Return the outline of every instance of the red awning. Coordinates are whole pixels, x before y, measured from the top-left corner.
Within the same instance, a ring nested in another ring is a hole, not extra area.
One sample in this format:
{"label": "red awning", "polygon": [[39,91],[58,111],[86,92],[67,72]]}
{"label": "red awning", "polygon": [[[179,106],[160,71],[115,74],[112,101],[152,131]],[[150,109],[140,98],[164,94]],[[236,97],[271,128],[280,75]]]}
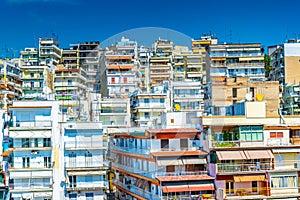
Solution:
{"label": "red awning", "polygon": [[209,190],[210,191],[215,189],[213,184],[212,183],[210,184],[194,184],[196,185],[189,184],[188,187],[189,185],[189,190],[192,191],[205,191]]}
{"label": "red awning", "polygon": [[188,185],[180,185],[178,186],[162,186],[162,190],[164,193],[173,192],[184,192],[189,191],[189,189]]}
{"label": "red awning", "polygon": [[191,184],[187,185],[169,186],[162,186],[162,191],[165,193],[176,192],[180,192],[197,191],[208,191],[215,190],[214,186],[211,182],[211,184]]}

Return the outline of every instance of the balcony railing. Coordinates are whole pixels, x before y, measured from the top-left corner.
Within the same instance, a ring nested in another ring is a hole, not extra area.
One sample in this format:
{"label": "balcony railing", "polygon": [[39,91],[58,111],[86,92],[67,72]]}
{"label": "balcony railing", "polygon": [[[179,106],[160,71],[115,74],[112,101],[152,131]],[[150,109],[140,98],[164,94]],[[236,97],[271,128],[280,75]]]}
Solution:
{"label": "balcony railing", "polygon": [[206,175],[209,173],[206,171],[181,171],[179,172],[155,172],[155,177],[166,176],[189,176],[194,175],[192,176],[197,175]]}
{"label": "balcony railing", "polygon": [[137,187],[132,184],[125,184],[117,180],[114,180],[113,183],[118,186],[130,191],[131,192],[137,194],[137,195],[147,199],[158,200],[162,199],[157,195],[147,191],[141,188]]}
{"label": "balcony railing", "polygon": [[99,170],[102,168],[104,168],[108,166],[108,161],[90,161],[80,162],[72,161],[69,161],[65,162],[66,169],[67,168],[71,168],[69,169],[78,168],[99,168]]}
{"label": "balcony railing", "polygon": [[83,149],[81,148],[88,149],[103,149],[107,148],[108,144],[107,142],[100,140],[93,140],[88,142],[76,141],[71,141],[65,142],[65,148],[68,149]]}
{"label": "balcony railing", "polygon": [[10,190],[24,190],[37,189],[41,190],[46,189],[52,189],[52,184],[48,183],[39,183],[32,181],[33,182],[23,183],[17,183],[9,184]]}
{"label": "balcony railing", "polygon": [[150,153],[150,149],[142,149],[130,147],[121,147],[114,145],[110,145],[110,149],[113,150],[121,151],[130,153],[137,154],[148,155],[148,157]]}
{"label": "balcony railing", "polygon": [[52,121],[50,120],[38,120],[34,121],[13,121],[9,122],[9,126],[12,127],[52,127]]}
{"label": "balcony railing", "polygon": [[270,188],[264,187],[252,187],[248,188],[242,187],[243,188],[238,187],[240,188],[228,189],[226,189],[225,192],[226,192],[226,196],[249,196],[254,195],[267,196],[267,193],[269,193]]}
{"label": "balcony railing", "polygon": [[236,173],[242,172],[259,171],[273,170],[274,168],[274,163],[270,161],[271,162],[264,163],[260,162],[252,163],[231,164],[224,163],[220,163],[216,164],[217,166],[217,172],[221,173],[224,172],[238,172]]}

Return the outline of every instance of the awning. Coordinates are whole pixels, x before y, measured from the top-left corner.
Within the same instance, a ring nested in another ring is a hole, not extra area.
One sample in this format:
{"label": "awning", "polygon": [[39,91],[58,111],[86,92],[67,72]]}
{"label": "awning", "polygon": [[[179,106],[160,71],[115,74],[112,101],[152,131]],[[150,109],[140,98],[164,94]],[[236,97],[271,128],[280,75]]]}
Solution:
{"label": "awning", "polygon": [[120,69],[133,69],[135,67],[132,65],[120,65]]}
{"label": "awning", "polygon": [[260,181],[265,181],[265,175],[257,175],[255,176],[234,176],[234,182],[245,182]]}
{"label": "awning", "polygon": [[243,57],[239,58],[239,61],[244,61],[257,60],[264,60],[264,56],[252,57],[254,56],[250,57]]}
{"label": "awning", "polygon": [[269,150],[245,150],[244,152],[248,160],[249,159],[270,159],[274,158],[274,157],[271,151]]}
{"label": "awning", "polygon": [[224,57],[211,57],[212,62],[213,61],[226,60],[226,58]]}
{"label": "awning", "polygon": [[217,155],[219,160],[243,160],[247,159],[247,158],[244,153],[243,151],[217,151],[216,153]]}
{"label": "awning", "polygon": [[190,191],[188,185],[181,185],[177,186],[162,186],[162,190],[164,193],[175,192],[183,192]]}
{"label": "awning", "polygon": [[213,184],[212,183],[210,184],[189,184],[188,186],[190,191],[200,191],[213,190],[215,189]]}
{"label": "awning", "polygon": [[117,65],[111,65],[107,66],[107,69],[119,69],[119,66]]}
{"label": "awning", "polygon": [[215,189],[213,184],[211,183],[209,184],[192,184],[186,185],[170,186],[162,186],[162,189],[164,193],[175,192],[180,192],[197,191],[205,191],[209,190],[210,191]]}
{"label": "awning", "polygon": [[67,173],[69,177],[70,176],[74,176],[74,175],[78,176],[82,176],[97,175],[104,175],[107,173],[104,171],[71,171]]}
{"label": "awning", "polygon": [[167,160],[157,160],[157,162],[156,162],[158,166],[162,166],[175,165],[183,165],[183,164],[181,160],[174,159],[174,160],[165,159]]}
{"label": "awning", "polygon": [[283,149],[272,149],[272,152],[275,153],[300,153],[300,149],[298,148],[285,148]]}
{"label": "awning", "polygon": [[198,158],[183,158],[182,160],[185,165],[190,164],[207,164],[206,159],[200,158],[202,159]]}

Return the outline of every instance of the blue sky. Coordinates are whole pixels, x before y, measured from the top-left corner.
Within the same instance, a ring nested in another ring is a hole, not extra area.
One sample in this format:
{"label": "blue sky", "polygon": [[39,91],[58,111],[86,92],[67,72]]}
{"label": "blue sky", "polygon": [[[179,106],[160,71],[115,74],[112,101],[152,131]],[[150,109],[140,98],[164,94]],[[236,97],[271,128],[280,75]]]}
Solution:
{"label": "blue sky", "polygon": [[[236,42],[247,43],[258,42],[265,46],[281,43],[288,38],[300,37],[300,27],[299,23],[300,15],[300,1],[296,0],[264,0],[175,0],[151,0],[147,1],[127,0],[112,0],[108,1],[98,0],[1,0],[0,7],[1,26],[0,41],[0,55],[9,52],[17,51],[26,47],[37,47],[37,42],[39,37],[49,37],[54,33],[58,38],[61,47],[68,47],[68,44],[89,41],[104,41],[114,35],[127,30],[145,27],[157,27],[174,30],[193,38],[198,38],[204,33],[213,33],[223,42]],[[144,35],[146,39],[155,34],[150,31]]]}

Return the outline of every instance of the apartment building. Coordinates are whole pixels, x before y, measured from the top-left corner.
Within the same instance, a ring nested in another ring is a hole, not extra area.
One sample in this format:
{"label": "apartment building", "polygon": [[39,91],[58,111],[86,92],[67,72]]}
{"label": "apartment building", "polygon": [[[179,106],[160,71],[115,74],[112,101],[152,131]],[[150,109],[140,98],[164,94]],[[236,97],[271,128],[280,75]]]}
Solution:
{"label": "apartment building", "polygon": [[39,38],[39,55],[38,55],[40,62],[40,64],[49,65],[51,66],[52,65],[56,66],[60,61],[61,59],[61,49],[59,48],[59,44],[58,40],[52,37],[50,38]]}
{"label": "apartment building", "polygon": [[91,120],[95,122],[102,122],[102,124],[104,128],[115,127],[129,127],[130,125],[130,120],[131,116],[130,109],[130,99],[128,98],[108,98],[94,97],[94,99],[91,104]]}
{"label": "apartment building", "polygon": [[213,44],[209,45],[207,50],[208,56],[207,64],[206,68],[207,82],[213,81],[212,77],[248,77],[253,81],[261,81],[265,80],[264,61],[264,57],[263,48],[260,43],[246,44],[227,44]]}
{"label": "apartment building", "polygon": [[299,62],[300,54],[300,44],[298,40],[290,40],[286,43],[272,46],[268,47],[268,52],[270,56],[271,60],[271,64],[272,68],[269,74],[270,81],[271,80],[276,80],[280,82],[283,86],[287,84],[296,84],[300,82]]}
{"label": "apartment building", "polygon": [[282,96],[281,106],[282,112],[283,114],[296,115],[300,114],[300,85],[299,83],[297,84],[289,84],[285,85],[284,90],[284,92]]}
{"label": "apartment building", "polygon": [[245,77],[227,78],[219,77],[215,77],[212,82],[208,83],[204,96],[205,111],[209,116],[209,114],[216,115],[226,115],[226,106],[245,101],[265,101],[267,106],[266,111],[268,117],[273,116],[278,116],[279,100],[279,85],[277,81],[256,81],[252,82],[250,78]]}
{"label": "apartment building", "polygon": [[198,81],[186,80],[187,81],[176,82],[172,82],[172,104],[171,106],[173,110],[173,112],[187,112],[191,113],[191,117],[201,116],[203,111],[204,111],[204,92],[202,88],[202,84]]}
{"label": "apartment building", "polygon": [[136,73],[136,67],[132,59],[133,59],[133,55],[118,55],[118,52],[108,52],[105,54],[106,64],[106,73],[107,81],[106,79],[108,93],[108,97],[115,98],[127,98],[129,93],[130,93],[136,90],[138,86],[138,83]]}
{"label": "apartment building", "polygon": [[13,100],[17,100],[21,98],[22,93],[21,84],[22,84],[21,77],[21,70],[18,64],[19,63],[16,63],[12,60],[0,60],[0,98],[1,102],[0,103],[1,107],[6,107],[7,105],[11,105]]}
{"label": "apartment building", "polygon": [[20,58],[23,63],[24,61],[24,65],[26,65],[37,66],[39,63],[39,57],[38,59],[39,54],[38,50],[35,48],[26,48],[22,51],[20,51]]}
{"label": "apartment building", "polygon": [[182,81],[187,79],[202,82],[203,78],[203,56],[200,51],[196,52],[194,52],[188,49],[188,47],[182,46],[175,46],[173,52],[173,81]]}
{"label": "apartment building", "polygon": [[139,89],[144,92],[149,92],[150,90],[149,70],[149,60],[152,54],[152,52],[151,48],[145,47],[143,46],[138,48],[138,60],[137,58],[138,64],[138,71],[139,71],[141,75],[140,78],[140,82]]}
{"label": "apartment building", "polygon": [[172,79],[173,78],[172,73],[172,59],[173,43],[172,41],[159,39],[158,40],[154,42],[153,46],[154,52],[153,56],[151,56],[150,61],[150,86],[161,85],[164,81],[168,81]]}
{"label": "apartment building", "polygon": [[89,109],[87,105],[88,104],[87,100],[88,96],[88,88],[86,82],[87,78],[86,71],[81,68],[69,68],[62,64],[58,64],[55,72],[54,83],[55,99],[60,101],[60,109],[62,113],[68,114],[68,119],[72,119],[83,120],[83,118],[88,118]]}
{"label": "apartment building", "polygon": [[278,45],[270,46],[268,49],[271,60],[271,70],[268,78],[271,80],[275,80],[279,81],[280,87],[280,91],[281,107],[283,114],[287,114],[291,115],[299,113],[298,97],[299,89],[298,85],[299,85],[300,80],[299,78],[300,76],[298,68],[299,68],[300,48],[300,44],[298,40],[288,40],[286,43]]}
{"label": "apartment building", "polygon": [[[97,77],[100,70],[100,42],[98,41],[90,41],[88,42],[76,44],[70,44],[71,48],[63,55],[69,55],[69,57],[65,56],[64,60],[64,64],[72,65],[74,68],[75,64],[78,69],[78,65],[83,70],[85,70],[87,76],[87,80],[86,80],[89,91],[99,91],[99,86],[100,88],[98,81],[99,77]],[[75,62],[75,53],[76,55],[76,65]]]}
{"label": "apartment building", "polygon": [[[299,186],[298,178],[299,167],[298,162],[299,142],[298,144],[299,124],[299,118],[294,118],[266,117],[265,104],[262,102],[246,102],[244,114],[227,116],[203,116],[202,123],[203,130],[201,140],[203,146],[203,150],[210,152],[209,161],[209,172],[215,179],[216,195],[217,199],[298,199],[300,194],[298,190]],[[237,109],[236,113],[240,112]]]}
{"label": "apartment building", "polygon": [[113,183],[117,189],[116,198],[121,199],[152,199],[156,200],[163,199],[214,199],[214,189],[213,178],[208,175],[206,157],[208,154],[200,149],[200,140],[197,139],[201,132],[196,129],[193,128],[189,129],[154,129],[143,132],[125,132],[112,134],[111,156],[113,160],[112,167],[114,169],[116,177]]}
{"label": "apartment building", "polygon": [[11,119],[9,123],[9,136],[12,142],[11,149],[9,157],[10,161],[9,172],[9,190],[11,195],[11,199],[38,199],[62,199],[64,194],[62,183],[64,180],[64,172],[63,163],[61,163],[61,155],[59,147],[60,145],[60,130],[58,124],[58,105],[56,102],[48,101],[29,101],[21,102],[13,102],[13,105],[9,109]]}
{"label": "apartment building", "polygon": [[153,86],[151,92],[152,93],[141,93],[136,91],[130,95],[130,103],[132,116],[132,120],[133,126],[144,127],[162,127],[162,118],[163,114],[171,110],[170,103],[170,95],[167,89],[167,84],[159,86]]}
{"label": "apartment building", "polygon": [[105,193],[108,188],[108,183],[106,178],[106,174],[108,167],[108,161],[106,160],[107,146],[107,137],[103,133],[102,123],[98,122],[68,122],[64,124],[64,162],[66,173],[66,188],[65,199],[71,200],[74,199],[78,199],[91,200],[89,199],[101,200],[105,199]]}
{"label": "apartment building", "polygon": [[206,49],[210,44],[214,44],[213,45],[218,43],[218,39],[215,37],[211,35],[203,35],[199,38],[201,39],[192,39],[191,44],[192,48],[192,52],[196,54],[200,54],[202,59],[202,83],[205,84],[206,82],[206,61],[207,53]]}

